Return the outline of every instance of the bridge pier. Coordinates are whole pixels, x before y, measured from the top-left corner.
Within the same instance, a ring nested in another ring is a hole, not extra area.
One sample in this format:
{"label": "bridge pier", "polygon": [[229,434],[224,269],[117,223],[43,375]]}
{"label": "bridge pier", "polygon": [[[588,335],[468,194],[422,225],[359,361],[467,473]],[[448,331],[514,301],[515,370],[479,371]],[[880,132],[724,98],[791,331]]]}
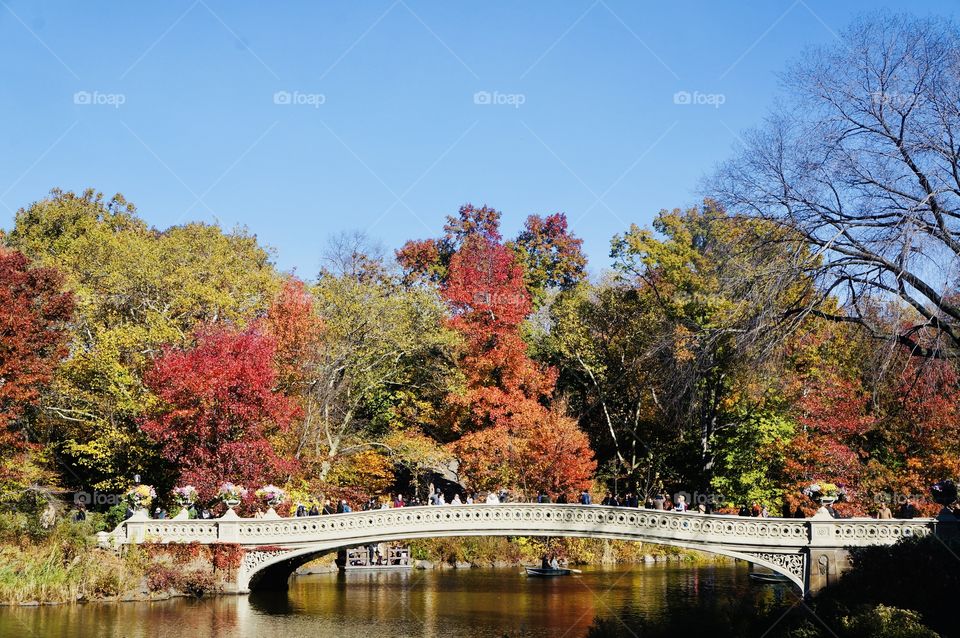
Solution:
{"label": "bridge pier", "polygon": [[807,550],[806,564],[807,570],[805,592],[807,596],[815,594],[825,587],[838,581],[843,574],[853,567],[850,552],[841,548],[824,548],[812,547]]}

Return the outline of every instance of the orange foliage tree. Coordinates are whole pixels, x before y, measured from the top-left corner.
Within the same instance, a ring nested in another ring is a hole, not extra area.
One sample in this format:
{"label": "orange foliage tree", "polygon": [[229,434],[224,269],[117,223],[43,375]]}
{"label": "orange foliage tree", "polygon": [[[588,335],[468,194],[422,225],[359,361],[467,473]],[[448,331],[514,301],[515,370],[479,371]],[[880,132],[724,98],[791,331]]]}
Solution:
{"label": "orange foliage tree", "polygon": [[[464,337],[464,351],[459,363],[466,381],[466,391],[450,397],[454,418],[450,430],[459,437],[450,447],[460,462],[459,473],[470,487],[480,490],[512,485],[528,493],[543,489],[555,494],[575,491],[588,486],[596,466],[586,435],[564,414],[562,406],[550,406],[556,380],[556,371],[539,366],[530,358],[519,330],[532,307],[522,270],[513,252],[499,241],[499,234],[482,223],[477,226],[485,232],[467,232],[451,259],[440,291],[452,310],[451,325]],[[469,219],[461,225],[470,229]]]}

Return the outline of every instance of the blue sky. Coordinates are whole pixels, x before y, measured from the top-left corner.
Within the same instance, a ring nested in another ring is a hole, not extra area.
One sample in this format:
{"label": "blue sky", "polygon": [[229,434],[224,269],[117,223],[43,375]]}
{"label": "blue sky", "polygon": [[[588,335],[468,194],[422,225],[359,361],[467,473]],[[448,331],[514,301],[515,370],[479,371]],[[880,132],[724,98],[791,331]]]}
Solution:
{"label": "blue sky", "polygon": [[657,210],[696,203],[699,180],[729,153],[738,133],[760,122],[777,93],[777,74],[808,45],[829,44],[856,13],[882,6],[922,14],[956,15],[955,2],[842,2],[817,0],[729,2],[526,1],[481,3],[396,1],[272,3],[197,1],[137,3],[0,0],[0,141],[0,215],[8,228],[17,209],[43,197],[53,187],[122,192],[150,224],[161,228],[191,220],[216,221],[228,228],[241,223],[277,250],[278,266],[312,278],[329,235],[359,229],[392,250],[408,239],[438,235],[445,216],[466,202],[492,205],[503,212],[505,235],[513,235],[527,215],[565,211],[590,256],[593,273],[607,266],[609,238],[634,223],[648,224]]}

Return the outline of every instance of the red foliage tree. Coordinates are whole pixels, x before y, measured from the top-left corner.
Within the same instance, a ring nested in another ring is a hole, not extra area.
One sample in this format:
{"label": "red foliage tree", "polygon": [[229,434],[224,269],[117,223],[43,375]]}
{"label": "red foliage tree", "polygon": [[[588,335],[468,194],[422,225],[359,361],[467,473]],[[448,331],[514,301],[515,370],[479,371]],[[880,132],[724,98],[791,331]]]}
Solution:
{"label": "red foliage tree", "polygon": [[908,451],[917,452],[921,450],[942,450],[946,444],[960,442],[960,381],[953,363],[941,360],[927,360],[914,357],[907,360],[899,379],[895,394],[899,410],[898,419],[907,429],[901,443],[906,446]]}
{"label": "red foliage tree", "polygon": [[66,345],[68,337],[66,325],[71,316],[74,304],[72,294],[62,291],[63,278],[56,269],[45,267],[31,268],[27,259],[21,252],[0,249],[0,368],[0,450],[7,452],[24,450],[30,441],[24,429],[25,424],[24,415],[28,408],[36,404],[43,388],[51,379],[54,369],[67,353]]}
{"label": "red foliage tree", "polygon": [[437,241],[433,239],[407,241],[401,248],[396,251],[396,258],[403,270],[403,282],[410,285],[420,280],[437,282],[444,276],[444,267],[442,263],[440,248]]}
{"label": "red foliage tree", "polygon": [[420,281],[441,282],[445,280],[450,262],[456,252],[471,238],[478,238],[488,242],[499,244],[501,240],[499,228],[500,212],[486,206],[477,208],[470,203],[459,208],[457,216],[447,216],[444,228],[444,235],[441,239],[412,240],[396,251],[396,258],[404,272],[404,279],[408,284]]}
{"label": "red foliage tree", "polygon": [[546,401],[552,393],[556,376],[554,371],[542,369],[527,356],[527,348],[519,333],[520,326],[531,310],[530,299],[525,287],[521,270],[510,250],[483,237],[475,237],[468,240],[451,260],[448,278],[441,291],[453,311],[452,326],[462,334],[466,343],[466,351],[461,361],[461,368],[466,376],[468,391],[463,400],[468,408],[465,423],[472,429],[509,422],[513,415],[531,409],[528,403],[539,404]]}
{"label": "red foliage tree", "polygon": [[[887,478],[891,487],[900,495],[928,496],[931,484],[946,478],[955,479],[960,478],[960,383],[954,362],[909,357],[894,385],[893,403],[882,443],[891,455],[900,461]],[[917,499],[920,509],[930,515],[935,515],[941,507],[926,499]]]}
{"label": "red foliage tree", "polygon": [[444,226],[445,240],[450,250],[457,251],[468,237],[479,237],[489,242],[498,243],[502,240],[499,227],[501,212],[487,206],[477,207],[471,204],[466,204],[459,209],[456,217],[448,216]]}
{"label": "red foliage tree", "polygon": [[[535,306],[540,306],[548,289],[567,289],[581,281],[585,273],[586,259],[582,252],[582,240],[570,233],[565,213],[555,213],[542,217],[534,214],[527,218],[523,229],[514,241],[508,242],[507,247],[514,253],[522,270],[524,279]],[[397,260],[403,270],[404,283],[410,285],[420,282],[443,283],[449,276],[449,269],[454,256],[474,240],[500,246],[502,239],[499,225],[501,213],[487,206],[476,207],[468,203],[460,208],[456,216],[448,216],[444,228],[444,236],[438,239],[412,240],[405,243],[396,253]]]}
{"label": "red foliage tree", "polygon": [[254,488],[266,483],[280,481],[292,468],[292,461],[277,455],[269,436],[286,429],[296,412],[296,407],[289,398],[275,390],[276,374],[273,366],[275,342],[254,328],[239,332],[221,327],[208,327],[197,333],[195,346],[188,349],[168,349],[158,358],[145,376],[145,382],[159,399],[159,404],[142,422],[142,429],[161,446],[163,456],[180,470],[180,480],[196,487],[201,499],[212,499],[222,481],[229,481]]}
{"label": "red foliage tree", "polygon": [[[822,378],[806,378],[804,394],[796,402],[797,421],[802,427],[801,433],[793,439],[787,451],[785,470],[791,488],[788,492],[798,499],[803,489],[815,481],[824,481],[836,484],[847,491],[850,501],[837,506],[839,510],[847,513],[866,514],[868,504],[862,497],[865,451],[865,436],[876,426],[876,419],[867,411],[868,397],[858,382],[827,374]],[[815,509],[812,502],[801,501],[809,511]]]}
{"label": "red foliage tree", "polygon": [[840,440],[863,436],[875,426],[875,418],[867,412],[868,396],[857,381],[830,377],[822,381],[808,381],[805,392],[798,402],[798,420],[805,429],[812,430],[835,437]]}

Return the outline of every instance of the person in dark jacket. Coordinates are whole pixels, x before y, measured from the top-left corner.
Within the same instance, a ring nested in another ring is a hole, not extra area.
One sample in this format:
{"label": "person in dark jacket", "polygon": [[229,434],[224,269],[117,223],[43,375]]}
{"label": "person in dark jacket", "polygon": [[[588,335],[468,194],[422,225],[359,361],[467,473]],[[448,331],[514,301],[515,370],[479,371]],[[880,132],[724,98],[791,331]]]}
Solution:
{"label": "person in dark jacket", "polygon": [[590,494],[587,490],[583,490],[580,495],[579,500],[580,504],[585,505],[590,505],[592,501],[592,498]]}
{"label": "person in dark jacket", "polygon": [[907,500],[898,510],[896,518],[903,519],[912,519],[916,517],[917,513],[917,509],[911,500]]}

